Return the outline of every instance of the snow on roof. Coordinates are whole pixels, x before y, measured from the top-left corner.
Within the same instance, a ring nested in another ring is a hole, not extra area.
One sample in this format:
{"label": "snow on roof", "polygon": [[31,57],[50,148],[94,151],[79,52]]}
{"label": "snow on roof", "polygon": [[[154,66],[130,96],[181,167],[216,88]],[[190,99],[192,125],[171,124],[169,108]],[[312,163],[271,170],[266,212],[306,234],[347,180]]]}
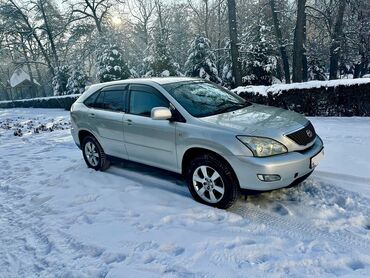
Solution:
{"label": "snow on roof", "polygon": [[311,81],[299,83],[285,84],[274,84],[270,86],[240,86],[232,91],[238,94],[244,92],[253,93],[262,95],[267,96],[268,93],[278,93],[284,91],[295,89],[308,89],[324,87],[348,86],[350,85],[370,83],[370,78],[359,78],[355,79],[343,79],[324,81]]}
{"label": "snow on roof", "polygon": [[[31,83],[31,80],[30,75],[20,68],[19,68],[15,70],[11,77],[9,81],[10,86],[14,88],[26,80],[29,80]],[[37,85],[41,85],[34,79],[33,78],[33,83]]]}

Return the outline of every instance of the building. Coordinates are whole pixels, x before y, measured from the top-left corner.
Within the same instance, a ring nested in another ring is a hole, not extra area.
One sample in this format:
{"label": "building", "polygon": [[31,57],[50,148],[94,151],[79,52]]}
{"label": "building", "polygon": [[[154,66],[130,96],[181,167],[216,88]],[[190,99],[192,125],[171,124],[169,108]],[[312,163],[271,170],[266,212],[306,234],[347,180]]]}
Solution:
{"label": "building", "polygon": [[17,68],[14,72],[8,82],[7,91],[8,91],[8,95],[12,100],[21,99],[26,99],[31,98],[38,97],[41,89],[41,85],[34,79],[31,78],[29,74],[25,72],[22,68]]}

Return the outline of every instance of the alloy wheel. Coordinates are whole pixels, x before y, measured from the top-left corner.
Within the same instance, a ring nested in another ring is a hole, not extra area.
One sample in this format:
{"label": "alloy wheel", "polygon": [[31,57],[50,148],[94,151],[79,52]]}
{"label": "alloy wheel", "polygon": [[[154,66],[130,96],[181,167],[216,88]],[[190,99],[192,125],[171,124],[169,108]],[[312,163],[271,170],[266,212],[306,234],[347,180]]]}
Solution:
{"label": "alloy wheel", "polygon": [[98,166],[100,157],[99,154],[98,150],[94,143],[90,142],[87,142],[84,149],[86,157],[91,166],[95,167]]}
{"label": "alloy wheel", "polygon": [[220,175],[216,170],[209,166],[200,166],[194,171],[193,176],[193,185],[196,192],[199,196],[201,198],[205,201],[209,203],[216,203],[220,201],[224,195],[225,191],[224,183]]}

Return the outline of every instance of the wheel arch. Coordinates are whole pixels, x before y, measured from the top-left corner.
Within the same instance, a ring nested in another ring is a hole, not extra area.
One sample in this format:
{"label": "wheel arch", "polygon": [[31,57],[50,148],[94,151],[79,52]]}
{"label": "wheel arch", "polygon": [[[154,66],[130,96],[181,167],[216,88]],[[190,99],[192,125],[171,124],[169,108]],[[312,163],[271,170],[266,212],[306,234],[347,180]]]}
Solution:
{"label": "wheel arch", "polygon": [[206,154],[210,154],[218,158],[219,159],[229,167],[236,180],[239,187],[240,189],[239,181],[237,176],[233,168],[226,158],[220,154],[215,151],[202,147],[191,147],[185,151],[182,157],[181,166],[181,171],[182,175],[186,175],[186,170],[191,161],[196,157]]}
{"label": "wheel arch", "polygon": [[94,133],[90,131],[85,129],[82,129],[78,131],[78,137],[81,148],[82,148],[82,144],[83,140],[86,136],[91,136],[95,138],[98,142],[102,148],[103,148],[103,147],[99,139]]}

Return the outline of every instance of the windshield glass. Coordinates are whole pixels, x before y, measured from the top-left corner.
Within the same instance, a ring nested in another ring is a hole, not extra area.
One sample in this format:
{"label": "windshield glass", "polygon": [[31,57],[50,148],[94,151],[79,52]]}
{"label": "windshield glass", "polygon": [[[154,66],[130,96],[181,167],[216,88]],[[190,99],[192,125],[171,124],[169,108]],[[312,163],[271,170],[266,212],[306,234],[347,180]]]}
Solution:
{"label": "windshield glass", "polygon": [[204,117],[236,110],[250,105],[250,103],[245,101],[244,99],[218,85],[201,81],[186,81],[184,82],[179,82],[161,85],[169,92],[169,94],[173,97],[193,116],[198,117]]}

